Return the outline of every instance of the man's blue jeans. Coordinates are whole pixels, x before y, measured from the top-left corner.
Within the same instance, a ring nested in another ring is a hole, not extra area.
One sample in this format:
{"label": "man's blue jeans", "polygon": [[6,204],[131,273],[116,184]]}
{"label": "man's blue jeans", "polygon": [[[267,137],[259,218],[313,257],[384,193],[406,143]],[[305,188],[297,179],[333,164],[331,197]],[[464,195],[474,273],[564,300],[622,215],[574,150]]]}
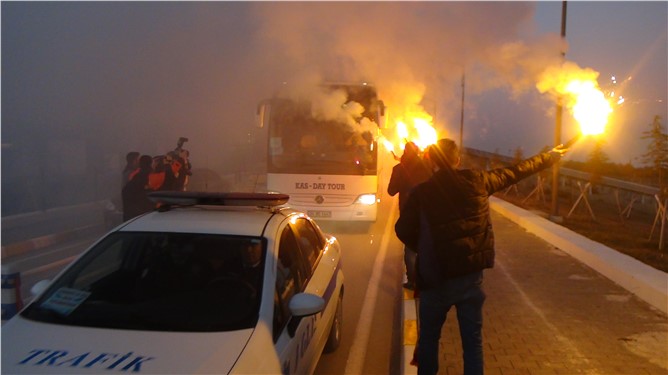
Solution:
{"label": "man's blue jeans", "polygon": [[420,290],[419,321],[419,335],[417,352],[418,358],[418,375],[430,375],[438,373],[439,363],[439,343],[442,327],[445,322],[447,314],[452,306],[456,307],[457,316],[463,348],[464,370],[465,375],[483,374],[482,325],[482,307],[486,296],[482,289],[483,271],[448,280],[433,289]]}

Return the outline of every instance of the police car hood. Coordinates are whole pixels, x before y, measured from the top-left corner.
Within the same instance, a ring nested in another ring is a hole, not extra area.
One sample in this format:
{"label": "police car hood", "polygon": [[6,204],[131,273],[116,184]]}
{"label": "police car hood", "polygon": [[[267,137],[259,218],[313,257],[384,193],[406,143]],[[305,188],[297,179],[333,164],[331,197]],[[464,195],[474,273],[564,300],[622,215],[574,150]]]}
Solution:
{"label": "police car hood", "polygon": [[209,333],[136,331],[77,327],[36,322],[17,316],[2,327],[2,373],[57,374],[112,374],[116,373],[153,374],[172,374],[229,373],[252,335],[254,329],[248,329],[230,332],[213,332]]}

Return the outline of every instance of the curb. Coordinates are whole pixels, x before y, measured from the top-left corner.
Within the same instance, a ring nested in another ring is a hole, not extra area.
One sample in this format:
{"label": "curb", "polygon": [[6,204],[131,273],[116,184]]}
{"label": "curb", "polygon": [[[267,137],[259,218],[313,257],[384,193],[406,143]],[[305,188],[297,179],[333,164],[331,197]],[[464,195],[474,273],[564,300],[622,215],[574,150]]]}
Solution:
{"label": "curb", "polygon": [[668,314],[668,273],[653,268],[629,256],[585,237],[564,227],[495,197],[490,197],[490,207],[530,232],[563,251],[606,277],[661,311]]}
{"label": "curb", "polygon": [[417,343],[417,311],[414,296],[414,292],[404,288],[402,292],[403,315],[402,316],[403,349],[402,374],[417,374],[417,367],[410,364],[413,358],[414,351]]}

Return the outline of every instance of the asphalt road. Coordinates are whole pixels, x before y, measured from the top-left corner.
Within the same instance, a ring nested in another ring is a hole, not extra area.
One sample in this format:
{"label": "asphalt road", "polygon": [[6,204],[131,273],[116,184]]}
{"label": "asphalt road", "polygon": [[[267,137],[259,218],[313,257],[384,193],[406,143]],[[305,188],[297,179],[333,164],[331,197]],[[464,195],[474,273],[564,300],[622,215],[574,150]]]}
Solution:
{"label": "asphalt road", "polygon": [[372,224],[320,222],[322,229],[335,235],[342,245],[345,278],[343,338],[341,346],[336,352],[322,355],[315,374],[396,374],[400,372],[400,358],[398,354],[401,349],[401,313],[400,308],[402,292],[401,288],[403,267],[403,247],[394,235],[393,226],[396,216],[389,217],[396,208],[395,199],[386,197],[381,202],[378,220]]}

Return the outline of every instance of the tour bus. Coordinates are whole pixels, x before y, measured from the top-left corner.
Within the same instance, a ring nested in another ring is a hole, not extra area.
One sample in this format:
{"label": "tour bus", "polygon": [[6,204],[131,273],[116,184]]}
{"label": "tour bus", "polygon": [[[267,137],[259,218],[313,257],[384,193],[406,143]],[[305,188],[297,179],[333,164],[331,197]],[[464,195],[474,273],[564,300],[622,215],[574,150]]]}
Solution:
{"label": "tour bus", "polygon": [[384,121],[384,103],[378,99],[375,88],[368,84],[327,83],[319,86],[317,94],[298,98],[279,93],[272,98],[262,101],[258,108],[258,126],[267,129],[267,190],[290,195],[289,205],[298,209],[319,220],[348,221],[365,221],[372,222],[376,220],[379,197],[379,160],[377,140]]}

